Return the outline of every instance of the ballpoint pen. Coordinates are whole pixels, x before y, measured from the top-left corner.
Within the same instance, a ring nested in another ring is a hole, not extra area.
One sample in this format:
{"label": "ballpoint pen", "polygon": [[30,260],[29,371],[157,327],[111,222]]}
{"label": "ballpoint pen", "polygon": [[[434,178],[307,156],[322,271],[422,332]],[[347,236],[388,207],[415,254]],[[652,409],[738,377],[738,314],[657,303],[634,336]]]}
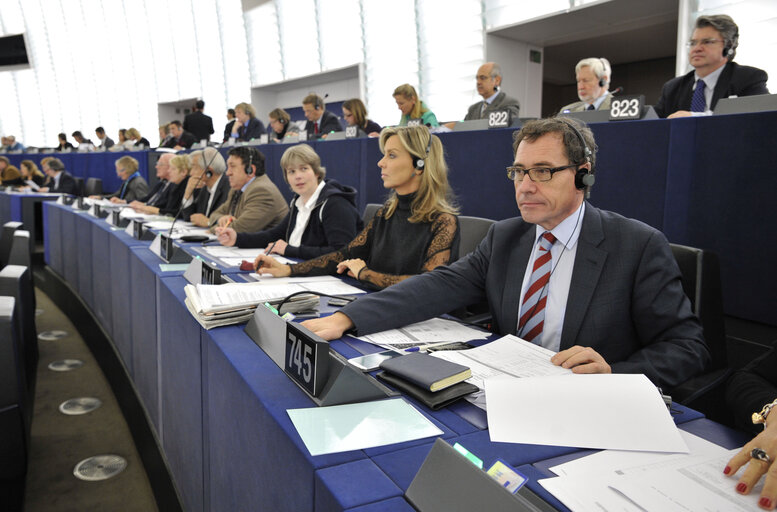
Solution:
{"label": "ballpoint pen", "polygon": [[269,249],[265,251],[266,256],[271,254],[273,249],[277,242],[273,242],[269,247]]}

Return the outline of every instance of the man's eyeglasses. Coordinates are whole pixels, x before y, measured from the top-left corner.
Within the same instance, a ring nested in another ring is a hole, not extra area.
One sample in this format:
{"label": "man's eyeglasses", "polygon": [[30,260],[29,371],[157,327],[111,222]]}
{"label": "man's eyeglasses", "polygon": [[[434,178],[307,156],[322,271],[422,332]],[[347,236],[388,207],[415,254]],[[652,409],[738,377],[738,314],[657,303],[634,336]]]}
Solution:
{"label": "man's eyeglasses", "polygon": [[538,182],[545,182],[550,181],[555,173],[570,168],[577,167],[577,164],[570,164],[568,165],[554,168],[540,167],[525,169],[521,167],[514,166],[510,166],[506,168],[508,178],[512,181],[523,181],[524,177],[528,174],[531,181]]}
{"label": "man's eyeglasses", "polygon": [[688,48],[692,48],[698,45],[709,46],[715,44],[719,42],[724,42],[720,39],[710,38],[707,38],[698,40],[695,39],[689,40],[686,44]]}

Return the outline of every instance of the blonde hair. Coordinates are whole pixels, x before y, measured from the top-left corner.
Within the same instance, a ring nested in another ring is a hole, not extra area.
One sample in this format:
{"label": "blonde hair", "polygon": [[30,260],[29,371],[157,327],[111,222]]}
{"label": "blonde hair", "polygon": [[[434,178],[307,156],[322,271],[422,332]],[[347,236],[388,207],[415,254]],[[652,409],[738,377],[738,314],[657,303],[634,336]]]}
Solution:
{"label": "blonde hair", "polygon": [[141,138],[141,134],[140,133],[137,129],[133,127],[126,130],[126,137],[129,139]]}
{"label": "blonde hair", "polygon": [[[448,169],[445,160],[443,147],[438,137],[430,133],[426,126],[404,126],[402,127],[387,127],[382,130],[379,142],[381,152],[385,153],[385,145],[390,137],[396,136],[405,150],[415,159],[424,159],[423,170],[420,174],[420,184],[412,204],[409,222],[429,222],[435,219],[440,213],[459,214],[448,180]],[[398,202],[397,193],[393,190],[385,205],[384,217],[389,219],[396,209]]]}
{"label": "blonde hair", "polygon": [[235,106],[235,110],[241,109],[239,110],[241,110],[245,113],[251,118],[255,118],[256,116],[256,111],[254,107],[250,104],[245,102],[241,102],[243,103],[240,103]]}
{"label": "blonde hair", "polygon": [[31,160],[26,159],[21,161],[20,166],[27,169],[31,175],[41,177],[46,177],[37,166],[35,162]]}
{"label": "blonde hair", "polygon": [[188,155],[184,154],[174,156],[168,164],[180,174],[188,175],[191,168],[191,163]]}
{"label": "blonde hair", "polygon": [[411,85],[406,83],[399,86],[394,90],[393,96],[395,97],[401,95],[407,100],[412,100],[415,102],[412,110],[408,116],[409,119],[413,119],[420,118],[424,112],[429,110],[419,98],[415,88]]}
{"label": "blonde hair", "polygon": [[116,160],[115,165],[123,167],[130,175],[137,171],[139,167],[139,162],[134,158],[130,156],[124,156]]}
{"label": "blonde hair", "polygon": [[287,167],[296,164],[306,164],[310,166],[317,178],[319,183],[324,179],[326,173],[325,168],[321,166],[321,161],[319,156],[312,147],[306,144],[301,144],[288,148],[283,154],[280,161],[284,179],[288,184]]}

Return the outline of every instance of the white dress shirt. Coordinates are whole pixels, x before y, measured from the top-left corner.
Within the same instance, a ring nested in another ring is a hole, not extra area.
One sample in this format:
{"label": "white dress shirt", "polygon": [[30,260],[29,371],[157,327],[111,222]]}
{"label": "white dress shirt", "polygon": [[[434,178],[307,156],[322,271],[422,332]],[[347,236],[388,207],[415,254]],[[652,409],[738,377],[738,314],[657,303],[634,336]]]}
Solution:
{"label": "white dress shirt", "polygon": [[287,242],[290,246],[299,247],[301,244],[301,239],[309,221],[311,213],[325,184],[325,183],[322,179],[317,188],[308,200],[303,204],[301,204],[300,198],[295,199],[295,205],[298,210],[294,228]]}
{"label": "white dress shirt", "polygon": [[[548,284],[548,289],[543,330],[541,336],[541,346],[558,353],[560,342],[576,252],[577,244],[583,221],[585,206],[584,201],[579,208],[550,231],[557,240],[551,248],[552,267],[551,274]],[[539,246],[539,238],[547,230],[536,224],[535,241],[524,276],[521,291],[521,296],[519,304],[523,304],[523,298],[531,282],[529,282]],[[521,337],[520,328],[516,334]]]}

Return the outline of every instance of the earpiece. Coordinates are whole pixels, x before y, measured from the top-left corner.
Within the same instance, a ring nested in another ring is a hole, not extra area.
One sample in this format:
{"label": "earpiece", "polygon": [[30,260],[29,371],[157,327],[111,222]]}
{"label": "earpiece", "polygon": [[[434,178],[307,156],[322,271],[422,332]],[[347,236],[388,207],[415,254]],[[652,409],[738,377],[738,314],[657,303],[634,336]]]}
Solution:
{"label": "earpiece", "polygon": [[[608,64],[606,60],[602,58],[599,59],[602,65],[602,71],[603,75],[607,75],[609,79],[609,74],[607,71],[607,64]],[[605,78],[600,78],[598,83],[599,87],[604,87],[608,83],[603,79]]]}
{"label": "earpiece", "polygon": [[733,52],[733,50],[731,46],[725,46],[723,49],[723,57],[727,57],[731,55]]}
{"label": "earpiece", "polygon": [[585,160],[584,164],[589,164],[589,168],[585,168],[579,167],[575,175],[575,187],[578,189],[585,189],[593,186],[595,182],[595,175],[593,174],[592,153],[579,130],[569,121],[564,118],[557,118],[567,124],[574,132],[583,147]]}
{"label": "earpiece", "polygon": [[431,149],[431,142],[432,144],[431,133],[429,139],[426,149],[424,158],[413,157],[413,161],[415,169],[422,171],[424,170],[425,162],[425,158],[428,157]]}
{"label": "earpiece", "polygon": [[245,168],[245,171],[247,175],[251,175],[253,173],[252,164],[252,160],[253,152],[250,148],[248,154],[249,158],[248,160],[248,164]]}
{"label": "earpiece", "polygon": [[213,172],[209,169],[205,171],[205,175],[208,179],[209,178],[213,177]]}

